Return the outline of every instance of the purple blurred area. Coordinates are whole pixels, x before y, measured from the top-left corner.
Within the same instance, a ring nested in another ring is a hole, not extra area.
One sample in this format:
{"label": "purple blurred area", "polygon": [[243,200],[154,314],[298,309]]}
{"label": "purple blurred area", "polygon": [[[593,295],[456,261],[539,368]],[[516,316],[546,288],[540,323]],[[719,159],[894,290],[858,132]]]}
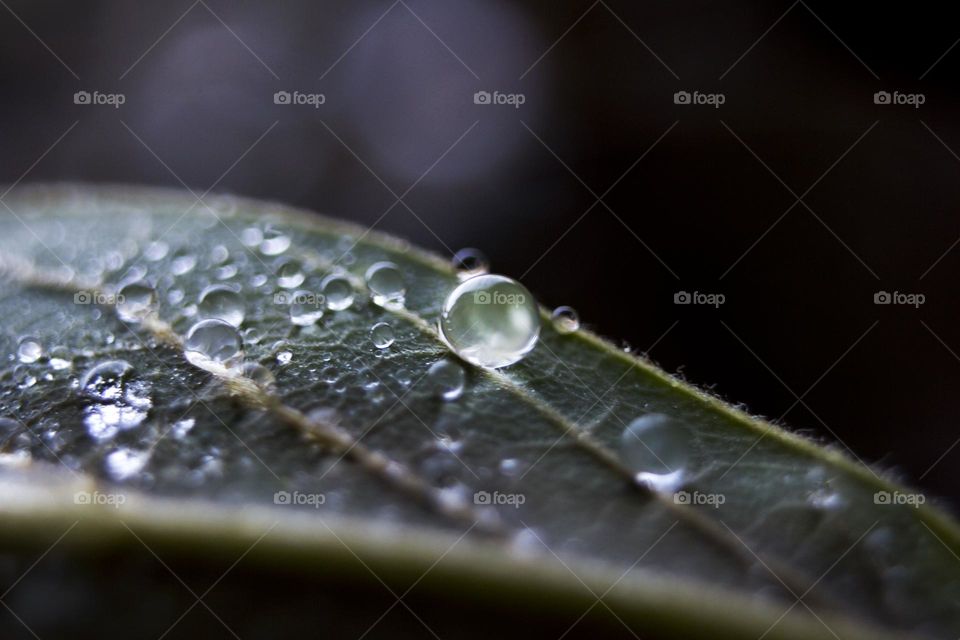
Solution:
{"label": "purple blurred area", "polygon": [[[0,17],[0,181],[80,180],[188,186],[285,201],[396,234],[443,254],[473,245],[488,253],[495,270],[521,279],[547,306],[573,305],[590,328],[645,352],[667,369],[762,414],[850,449],[863,460],[897,470],[910,482],[957,505],[960,462],[957,395],[960,390],[959,246],[960,146],[957,28],[948,6],[767,2],[420,2],[119,2],[52,3],[4,0]],[[922,307],[873,304],[877,291],[925,294]],[[722,307],[673,304],[678,291],[724,294]],[[121,107],[73,103],[77,91],[124,94]],[[722,106],[675,104],[678,91],[724,95]],[[876,104],[877,91],[924,95],[923,105]],[[323,94],[323,104],[275,104],[274,93]],[[523,104],[475,104],[475,92],[523,95]]]}

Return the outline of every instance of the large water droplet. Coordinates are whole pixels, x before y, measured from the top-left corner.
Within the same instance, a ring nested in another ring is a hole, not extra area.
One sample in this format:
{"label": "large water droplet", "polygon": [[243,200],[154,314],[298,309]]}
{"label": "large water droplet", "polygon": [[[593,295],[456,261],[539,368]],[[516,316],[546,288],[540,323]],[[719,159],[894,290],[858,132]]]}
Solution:
{"label": "large water droplet", "polygon": [[454,289],[444,303],[440,321],[440,332],[445,341],[460,357],[479,366],[497,368],[516,363],[532,350],[538,339],[540,328],[538,306],[529,291],[513,279],[500,275],[482,275],[463,282]]}
{"label": "large water droplet", "polygon": [[638,482],[660,491],[673,491],[683,483],[687,465],[690,461],[692,448],[691,443],[692,434],[686,425],[663,414],[647,414],[632,421],[624,431],[621,438],[621,454],[625,462],[635,473]]}
{"label": "large water droplet", "polygon": [[122,322],[139,323],[150,314],[156,310],[158,301],[155,289],[148,283],[141,280],[124,285],[118,292],[116,308],[116,313]]}
{"label": "large water droplet", "polygon": [[576,311],[572,307],[566,306],[560,306],[553,311],[551,317],[552,324],[555,330],[561,334],[569,334],[577,331],[580,327],[579,317]]}
{"label": "large water droplet", "polygon": [[382,322],[374,325],[371,330],[371,337],[372,341],[377,348],[382,349],[390,347],[393,343],[395,339],[394,333],[392,328],[388,323]]}
{"label": "large water droplet", "polygon": [[210,361],[228,365],[237,359],[242,353],[242,341],[235,327],[229,323],[219,319],[209,319],[200,321],[191,327],[187,334],[185,342],[185,356],[191,363],[202,367]]}
{"label": "large water droplet", "polygon": [[305,278],[302,265],[299,261],[291,259],[284,259],[276,266],[277,283],[280,287],[288,289],[296,288],[304,282]]}
{"label": "large water droplet", "polygon": [[375,263],[368,268],[365,274],[365,279],[368,287],[372,293],[373,301],[380,306],[390,305],[402,305],[406,290],[402,273],[395,263],[384,261]]}
{"label": "large water droplet", "polygon": [[30,336],[25,336],[20,338],[17,349],[17,354],[18,360],[22,363],[31,363],[35,362],[42,356],[43,352],[42,346],[40,342],[37,338]]}
{"label": "large water droplet", "polygon": [[427,381],[433,393],[445,400],[455,400],[461,396],[464,389],[466,376],[463,367],[455,361],[448,359],[441,359],[430,366],[427,375]]}
{"label": "large water droplet", "polygon": [[328,309],[335,311],[343,310],[348,308],[353,304],[354,298],[354,292],[350,281],[344,276],[337,274],[330,274],[323,279],[321,283],[321,290],[324,296],[325,302]]}
{"label": "large water droplet", "polygon": [[150,451],[135,451],[131,449],[123,448],[114,451],[107,456],[105,460],[105,467],[108,474],[113,480],[120,481],[128,480],[143,470],[150,458]]}
{"label": "large water droplet", "polygon": [[464,248],[457,252],[453,257],[452,264],[457,273],[458,279],[465,280],[480,275],[488,273],[489,269],[489,262],[487,258],[480,250],[472,248]]}
{"label": "large water droplet", "polygon": [[262,254],[270,256],[279,255],[285,252],[291,246],[291,238],[279,228],[271,224],[266,227],[263,232],[263,240],[259,243],[259,248]]}
{"label": "large water droplet", "polygon": [[202,319],[217,319],[222,320],[236,327],[241,325],[245,317],[245,310],[241,295],[227,285],[212,285],[207,287],[201,292],[198,303],[197,310]]}
{"label": "large water droplet", "polygon": [[83,396],[93,402],[84,408],[84,423],[90,436],[101,441],[114,437],[118,431],[131,429],[144,422],[152,405],[148,384],[136,377],[133,367],[127,362],[122,360],[114,360],[98,364],[88,370],[80,379],[80,389]]}
{"label": "large water droplet", "polygon": [[324,312],[322,299],[312,292],[304,290],[298,290],[293,293],[289,305],[291,322],[296,325],[303,326],[309,326],[314,324],[322,317]]}

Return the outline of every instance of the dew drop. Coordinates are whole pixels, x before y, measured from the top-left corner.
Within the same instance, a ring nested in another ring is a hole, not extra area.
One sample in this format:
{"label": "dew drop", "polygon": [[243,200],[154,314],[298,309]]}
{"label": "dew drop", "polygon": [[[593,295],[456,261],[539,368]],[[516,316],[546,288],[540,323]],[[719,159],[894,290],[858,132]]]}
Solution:
{"label": "dew drop", "polygon": [[371,329],[370,333],[373,344],[379,349],[385,349],[391,346],[394,342],[395,338],[393,329],[387,322],[381,322],[374,325]]}
{"label": "dew drop", "polygon": [[348,308],[353,304],[354,298],[354,292],[350,281],[344,276],[337,274],[330,274],[323,279],[321,283],[321,290],[323,294],[327,308],[334,311],[344,310]]}
{"label": "dew drop", "polygon": [[288,351],[282,351],[277,354],[276,359],[279,365],[284,365],[289,364],[292,360],[293,356],[292,352]]}
{"label": "dew drop", "polygon": [[57,346],[50,350],[49,361],[51,368],[58,371],[70,368],[72,365],[72,355],[69,349],[64,346]]}
{"label": "dew drop", "polygon": [[574,308],[567,306],[559,306],[552,312],[551,319],[554,329],[561,334],[568,334],[576,332],[580,327],[579,316]]}
{"label": "dew drop", "polygon": [[476,365],[493,368],[508,366],[517,362],[533,349],[538,339],[540,327],[537,303],[527,289],[513,279],[500,275],[481,275],[461,283],[450,294],[444,303],[440,321],[440,332],[447,344],[462,358]]}
{"label": "dew drop", "polygon": [[145,420],[152,405],[148,384],[136,377],[134,369],[128,362],[121,360],[101,362],[89,369],[80,379],[80,390],[83,396],[91,402],[84,410],[84,422],[89,435],[99,441],[107,440],[115,436],[119,431],[131,429],[139,425]]}
{"label": "dew drop", "polygon": [[292,259],[281,260],[276,269],[277,283],[280,287],[287,289],[295,288],[301,285],[305,280],[305,276],[302,266],[300,262]]}
{"label": "dew drop", "polygon": [[406,291],[403,276],[396,264],[386,261],[375,263],[368,268],[365,274],[366,283],[373,295],[373,302],[381,306],[396,305],[402,305]]}
{"label": "dew drop", "polygon": [[242,344],[240,336],[234,326],[229,323],[219,319],[207,319],[194,324],[187,333],[185,344],[185,355],[188,361],[202,367],[210,361],[225,364],[230,363],[241,355]]}
{"label": "dew drop", "polygon": [[435,394],[445,400],[455,400],[461,396],[464,389],[466,376],[463,367],[451,359],[441,359],[430,366],[427,375],[427,379],[430,387]]}
{"label": "dew drop", "polygon": [[17,349],[17,354],[18,360],[22,363],[32,363],[37,361],[43,354],[43,349],[41,343],[37,338],[30,336],[25,336],[20,338]]}
{"label": "dew drop", "polygon": [[224,245],[217,245],[210,251],[210,261],[211,265],[221,265],[229,259],[229,251]]}
{"label": "dew drop", "polygon": [[321,299],[312,292],[304,290],[298,290],[293,293],[289,305],[291,322],[296,325],[303,326],[309,326],[314,324],[322,317],[324,312]]}
{"label": "dew drop", "polygon": [[259,246],[262,241],[263,243],[263,234],[262,230],[256,227],[249,227],[241,230],[240,237],[241,243],[248,247],[254,247]]}
{"label": "dew drop", "polygon": [[273,225],[267,225],[262,234],[263,239],[259,244],[260,251],[265,255],[271,256],[283,254],[291,245],[291,238],[280,229]]}
{"label": "dew drop", "polygon": [[120,481],[128,480],[143,470],[150,458],[150,451],[136,451],[125,448],[114,450],[105,458],[105,467],[108,474],[113,480]]}
{"label": "dew drop", "polygon": [[144,250],[143,255],[146,260],[153,262],[161,260],[169,253],[169,247],[167,243],[160,241],[156,241],[150,243]]}
{"label": "dew drop", "polygon": [[659,491],[673,491],[682,484],[691,455],[691,442],[692,434],[684,424],[663,414],[647,414],[632,421],[623,432],[621,439],[621,455],[625,462],[636,474],[637,482]]}
{"label": "dew drop", "polygon": [[488,273],[489,269],[489,262],[487,258],[480,250],[472,248],[464,248],[457,252],[452,259],[452,265],[457,272],[457,275],[460,280],[465,280],[478,275],[482,275]]}
{"label": "dew drop", "polygon": [[275,378],[272,372],[266,367],[254,362],[249,362],[244,364],[242,369],[243,375],[251,380],[261,387],[266,388],[273,386],[275,382]]}
{"label": "dew drop", "polygon": [[116,308],[117,315],[122,322],[139,323],[157,309],[158,298],[155,289],[147,282],[141,280],[124,285],[118,292]]}
{"label": "dew drop", "polygon": [[170,270],[173,275],[177,276],[184,275],[192,271],[195,267],[197,263],[197,259],[195,255],[186,251],[183,250],[176,252],[170,264]]}
{"label": "dew drop", "polygon": [[197,310],[201,319],[218,319],[237,327],[241,325],[245,317],[244,305],[240,294],[227,285],[210,285],[201,292],[198,303]]}

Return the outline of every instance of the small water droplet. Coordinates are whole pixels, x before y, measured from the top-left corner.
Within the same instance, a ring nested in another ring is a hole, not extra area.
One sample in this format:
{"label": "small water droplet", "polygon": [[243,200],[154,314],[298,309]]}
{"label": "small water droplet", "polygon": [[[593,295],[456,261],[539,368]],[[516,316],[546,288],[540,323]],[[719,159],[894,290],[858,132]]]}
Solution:
{"label": "small water droplet", "polygon": [[236,327],[241,325],[245,317],[245,311],[242,297],[232,288],[227,285],[210,285],[201,292],[198,303],[197,310],[201,319],[217,319],[222,320]]}
{"label": "small water droplet", "polygon": [[194,324],[187,333],[184,347],[187,360],[196,365],[202,367],[210,361],[227,365],[242,355],[242,344],[240,336],[234,326],[229,323],[219,319],[207,319]]}
{"label": "small water droplet", "polygon": [[395,337],[392,327],[388,323],[382,322],[374,325],[370,332],[372,341],[375,346],[380,349],[384,349],[389,347],[394,343]]}
{"label": "small water droplet", "polygon": [[263,239],[263,234],[262,230],[256,227],[247,227],[241,231],[240,236],[241,243],[248,247],[252,247],[259,246]]}
{"label": "small water droplet", "polygon": [[293,324],[301,326],[308,326],[314,324],[323,316],[324,310],[322,304],[322,300],[317,295],[310,291],[303,290],[299,290],[294,292],[290,301],[290,317]]}
{"label": "small water droplet", "polygon": [[128,362],[121,360],[114,360],[100,363],[87,370],[80,380],[80,389],[83,396],[93,402],[84,408],[84,423],[90,436],[99,441],[110,439],[120,431],[134,428],[145,420],[152,405],[148,385],[136,377],[134,369]]}
{"label": "small water droplet", "polygon": [[150,458],[150,451],[137,451],[123,447],[112,452],[105,458],[105,467],[108,474],[113,480],[120,481],[128,480],[143,470]]}
{"label": "small water droplet", "polygon": [[577,331],[580,327],[579,317],[576,311],[572,307],[566,306],[559,306],[552,313],[551,318],[554,329],[561,334],[569,334]]}
{"label": "small water droplet", "polygon": [[49,361],[50,366],[55,370],[62,370],[70,368],[72,365],[72,355],[69,349],[64,346],[57,346],[50,350]]}
{"label": "small water droplet", "polygon": [[365,279],[368,287],[371,291],[374,303],[381,306],[396,305],[402,305],[406,290],[402,273],[395,263],[384,261],[375,263],[368,268],[365,274]]}
{"label": "small water droplet", "polygon": [[155,290],[148,282],[140,280],[125,285],[118,291],[116,309],[117,316],[124,322],[139,323],[157,309],[157,294]]}
{"label": "small water droplet", "polygon": [[224,245],[217,245],[210,251],[210,261],[211,265],[219,265],[225,262],[229,259],[229,251]]}
{"label": "small water droplet", "polygon": [[692,434],[684,424],[663,414],[647,414],[632,421],[623,432],[621,439],[621,454],[626,464],[635,471],[637,482],[659,491],[673,491],[682,484],[691,455],[691,442]]}
{"label": "small water droplet", "polygon": [[146,260],[153,262],[161,260],[169,253],[169,247],[167,243],[160,241],[150,242],[144,250],[143,255]]}
{"label": "small water droplet", "polygon": [[37,338],[30,336],[25,336],[20,338],[17,349],[17,354],[18,360],[22,363],[31,363],[35,362],[42,356],[43,352],[42,346],[40,342]]}
{"label": "small water droplet", "polygon": [[354,292],[350,281],[344,276],[337,274],[330,274],[323,279],[321,283],[321,290],[323,294],[327,308],[334,311],[344,310],[348,308],[353,304],[354,298]]}
{"label": "small water droplet", "polygon": [[480,250],[472,248],[464,248],[459,251],[453,256],[452,265],[457,272],[457,275],[460,280],[465,280],[478,275],[482,275],[488,273],[489,269],[489,262],[487,258]]}
{"label": "small water droplet", "polygon": [[440,321],[440,332],[447,344],[461,357],[471,363],[484,367],[499,368],[516,363],[534,348],[540,335],[539,312],[536,302],[527,289],[513,279],[500,275],[481,275],[461,283],[450,293],[444,304]]}
{"label": "small water droplet", "polygon": [[184,275],[192,271],[195,267],[197,263],[197,259],[195,255],[185,250],[181,250],[176,252],[170,264],[170,270],[173,275],[177,276]]}
{"label": "small water droplet", "polygon": [[280,229],[272,224],[266,227],[263,231],[263,240],[259,243],[259,248],[262,254],[270,256],[279,255],[285,252],[291,246],[291,238]]}
{"label": "small water droplet", "polygon": [[289,351],[282,351],[277,354],[276,357],[278,364],[283,365],[289,364],[292,360],[293,354]]}
{"label": "small water droplet", "polygon": [[515,477],[519,475],[523,469],[523,466],[519,460],[512,458],[502,459],[499,465],[499,469],[502,474],[509,477]]}
{"label": "small water droplet", "polygon": [[194,418],[188,418],[177,421],[172,427],[171,432],[174,438],[179,440],[182,439],[188,435],[194,427],[196,422]]}
{"label": "small water droplet", "polygon": [[446,400],[455,400],[461,396],[464,389],[466,376],[462,366],[450,359],[441,359],[431,365],[427,374],[427,379],[431,388],[436,395]]}
{"label": "small water droplet", "polygon": [[281,288],[291,289],[299,286],[305,281],[305,275],[301,264],[299,261],[291,259],[284,259],[276,266],[277,283]]}
{"label": "small water droplet", "polygon": [[272,372],[266,367],[254,362],[244,363],[242,371],[244,376],[250,379],[260,386],[266,388],[272,387],[275,382],[275,378]]}

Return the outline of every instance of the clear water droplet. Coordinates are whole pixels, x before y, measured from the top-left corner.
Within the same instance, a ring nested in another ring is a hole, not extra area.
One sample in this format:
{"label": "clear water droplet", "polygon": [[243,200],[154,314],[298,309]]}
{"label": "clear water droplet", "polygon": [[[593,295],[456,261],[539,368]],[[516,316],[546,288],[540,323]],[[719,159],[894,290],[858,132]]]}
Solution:
{"label": "clear water droplet", "polygon": [[182,439],[188,435],[194,427],[196,422],[194,418],[186,418],[178,421],[172,426],[171,431],[174,438],[179,440]]}
{"label": "clear water droplet", "polygon": [[374,325],[372,328],[370,333],[373,344],[380,349],[384,349],[390,347],[394,342],[395,338],[393,329],[388,323],[382,322]]}
{"label": "clear water droplet", "polygon": [[171,273],[176,276],[184,275],[192,271],[195,267],[197,263],[197,259],[195,255],[185,250],[181,250],[176,253],[171,261],[170,268]]}
{"label": "clear water droplet", "polygon": [[124,285],[118,292],[116,308],[117,315],[122,322],[139,323],[157,309],[158,301],[156,290],[147,282],[141,280]]}
{"label": "clear water droplet", "polygon": [[334,311],[344,310],[348,308],[353,304],[354,298],[354,292],[350,281],[344,276],[337,274],[330,274],[323,279],[321,283],[321,290],[323,294],[327,308]]}
{"label": "clear water droplet", "polygon": [[636,472],[636,481],[658,491],[673,491],[683,483],[692,452],[691,440],[692,434],[684,424],[664,414],[647,414],[632,421],[623,432],[621,439],[621,455],[627,465]]}
{"label": "clear water droplet", "polygon": [[291,259],[284,259],[276,266],[277,284],[281,287],[287,289],[292,289],[298,287],[304,282],[305,278],[302,265],[299,261]]}
{"label": "clear water droplet", "polygon": [[256,227],[247,227],[241,231],[240,236],[241,243],[248,247],[252,247],[259,246],[263,239],[263,234],[262,230]]}
{"label": "clear water droplet", "polygon": [[368,287],[371,291],[374,303],[383,306],[394,304],[402,306],[406,290],[402,273],[395,263],[384,261],[375,263],[368,268],[365,274],[365,279]]}
{"label": "clear water droplet", "polygon": [[245,310],[241,295],[227,285],[210,285],[201,292],[198,303],[197,310],[201,319],[218,319],[237,327],[241,325],[245,317]]}
{"label": "clear water droplet", "polygon": [[229,259],[229,250],[223,245],[217,245],[210,251],[210,261],[211,265],[221,265]]}
{"label": "clear water droplet", "polygon": [[84,422],[89,435],[99,441],[110,439],[122,430],[129,430],[139,425],[145,420],[152,405],[148,384],[136,377],[133,367],[128,362],[121,360],[114,360],[100,363],[87,370],[80,380],[80,392],[91,403],[84,408]]}
{"label": "clear water droplet", "polygon": [[513,458],[502,459],[499,465],[500,474],[510,477],[515,477],[519,475],[523,469],[522,463],[518,460]]}
{"label": "clear water droplet", "polygon": [[260,386],[266,388],[272,387],[275,382],[275,378],[272,372],[266,367],[254,362],[244,363],[242,371],[244,376],[250,379]]}
{"label": "clear water droplet", "polygon": [[271,224],[266,227],[263,231],[263,240],[259,243],[259,248],[262,254],[270,256],[279,255],[285,252],[291,246],[291,238],[279,228]]}
{"label": "clear water droplet", "polygon": [[43,354],[43,349],[41,343],[37,338],[30,336],[24,336],[18,341],[17,354],[18,360],[22,363],[32,363],[37,361]]}
{"label": "clear water droplet", "polygon": [[150,458],[150,451],[137,451],[123,447],[112,452],[105,458],[105,468],[108,475],[115,481],[123,481],[128,480],[143,470]]}
{"label": "clear water droplet", "polygon": [[55,370],[62,370],[70,368],[72,365],[72,355],[69,349],[64,346],[57,346],[50,350],[49,361],[50,366]]}
{"label": "clear water droplet", "polygon": [[577,331],[580,327],[579,316],[574,308],[567,306],[559,306],[552,312],[551,319],[554,329],[561,334],[569,334]]}
{"label": "clear water droplet", "polygon": [[153,262],[161,260],[169,253],[169,247],[167,243],[160,241],[150,242],[144,250],[143,255],[146,260]]}
{"label": "clear water droplet", "polygon": [[487,258],[480,250],[472,248],[464,248],[457,252],[452,259],[452,265],[456,271],[459,279],[464,280],[480,275],[488,273],[489,269],[489,262]]}
{"label": "clear water droplet", "polygon": [[242,355],[242,344],[241,339],[235,327],[226,321],[218,319],[207,319],[194,324],[188,332],[185,341],[185,355],[188,361],[201,367],[211,361],[226,365],[230,364]]}
{"label": "clear water droplet", "polygon": [[440,321],[440,332],[445,341],[460,357],[478,366],[498,368],[516,363],[534,348],[540,335],[539,312],[536,302],[527,289],[513,279],[500,275],[481,275],[461,283],[450,293],[444,304]]}
{"label": "clear water droplet", "polygon": [[293,356],[292,352],[288,351],[282,351],[277,354],[276,359],[279,365],[284,365],[289,364],[292,360]]}
{"label": "clear water droplet", "polygon": [[304,290],[299,290],[294,292],[290,301],[290,317],[293,324],[301,326],[310,326],[317,322],[323,315],[324,311],[321,299],[312,292]]}
{"label": "clear water droplet", "polygon": [[455,400],[461,396],[464,389],[466,377],[463,367],[455,361],[448,359],[441,359],[431,365],[427,374],[427,379],[430,387],[435,394],[445,400]]}

